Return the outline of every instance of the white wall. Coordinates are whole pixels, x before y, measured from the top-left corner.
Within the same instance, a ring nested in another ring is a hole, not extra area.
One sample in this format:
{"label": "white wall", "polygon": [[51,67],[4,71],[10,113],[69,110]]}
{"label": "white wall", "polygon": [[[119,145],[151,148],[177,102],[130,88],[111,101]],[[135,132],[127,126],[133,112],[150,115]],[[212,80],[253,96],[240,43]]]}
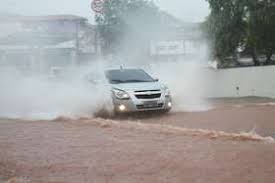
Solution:
{"label": "white wall", "polygon": [[[206,97],[236,97],[253,96],[270,97],[275,98],[275,66],[266,66],[264,67],[253,67],[239,68],[229,69],[215,70],[207,69],[205,78],[207,81],[205,93]],[[239,91],[237,91],[236,87],[239,87]]]}
{"label": "white wall", "polygon": [[20,24],[16,23],[12,23],[0,22],[0,38],[5,37],[14,33],[22,29]]}

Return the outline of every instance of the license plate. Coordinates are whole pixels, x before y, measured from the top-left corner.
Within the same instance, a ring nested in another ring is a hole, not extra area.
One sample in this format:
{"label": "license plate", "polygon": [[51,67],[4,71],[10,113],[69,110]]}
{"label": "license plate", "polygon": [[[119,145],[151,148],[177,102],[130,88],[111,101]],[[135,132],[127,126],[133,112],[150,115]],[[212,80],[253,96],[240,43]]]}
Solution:
{"label": "license plate", "polygon": [[158,106],[158,102],[156,101],[147,101],[142,104],[146,107],[154,107]]}

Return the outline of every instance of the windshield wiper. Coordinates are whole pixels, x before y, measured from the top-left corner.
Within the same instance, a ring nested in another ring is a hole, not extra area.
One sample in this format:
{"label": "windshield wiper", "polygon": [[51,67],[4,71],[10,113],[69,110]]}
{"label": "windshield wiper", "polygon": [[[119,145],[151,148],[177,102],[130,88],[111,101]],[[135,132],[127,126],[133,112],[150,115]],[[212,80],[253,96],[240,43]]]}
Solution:
{"label": "windshield wiper", "polygon": [[148,82],[152,82],[154,81],[144,80],[110,80],[111,83],[133,83]]}
{"label": "windshield wiper", "polygon": [[152,81],[144,80],[127,80],[124,82],[150,82]]}
{"label": "windshield wiper", "polygon": [[110,80],[111,83],[125,83],[127,81],[121,80]]}

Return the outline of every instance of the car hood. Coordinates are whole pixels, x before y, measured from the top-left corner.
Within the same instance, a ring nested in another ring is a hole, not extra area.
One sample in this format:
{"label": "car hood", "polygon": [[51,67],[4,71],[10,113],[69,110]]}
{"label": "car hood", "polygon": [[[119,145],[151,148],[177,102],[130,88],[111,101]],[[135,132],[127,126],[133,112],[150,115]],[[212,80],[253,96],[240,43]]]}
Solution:
{"label": "car hood", "polygon": [[112,87],[120,90],[126,91],[130,92],[128,91],[135,91],[152,90],[161,90],[162,86],[163,85],[159,82],[141,82],[139,83],[126,83],[116,84],[112,84]]}

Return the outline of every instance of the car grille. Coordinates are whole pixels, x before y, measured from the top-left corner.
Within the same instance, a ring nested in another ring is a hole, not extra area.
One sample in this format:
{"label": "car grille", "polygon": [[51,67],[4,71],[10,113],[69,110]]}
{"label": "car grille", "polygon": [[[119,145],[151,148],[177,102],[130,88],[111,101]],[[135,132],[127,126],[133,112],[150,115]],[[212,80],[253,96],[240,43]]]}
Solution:
{"label": "car grille", "polygon": [[148,105],[147,104],[143,105],[138,105],[136,106],[138,110],[147,109],[157,109],[162,108],[164,104],[162,103],[158,104],[154,104]]}
{"label": "car grille", "polygon": [[160,98],[161,97],[161,93],[156,93],[158,94],[140,94],[134,95],[139,99],[153,99]]}
{"label": "car grille", "polygon": [[138,93],[149,92],[160,92],[162,90],[141,90],[137,91],[134,92]]}

